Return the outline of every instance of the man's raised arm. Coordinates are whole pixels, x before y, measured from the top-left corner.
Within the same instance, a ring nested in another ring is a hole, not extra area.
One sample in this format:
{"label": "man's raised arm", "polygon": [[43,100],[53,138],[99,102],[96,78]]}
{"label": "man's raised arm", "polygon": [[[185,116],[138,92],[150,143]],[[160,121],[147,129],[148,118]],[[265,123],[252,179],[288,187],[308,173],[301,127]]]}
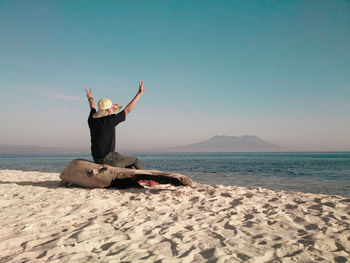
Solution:
{"label": "man's raised arm", "polygon": [[93,109],[97,110],[96,109],[96,108],[92,94],[92,90],[91,87],[89,91],[85,88],[86,93],[86,97],[88,98],[90,108]]}
{"label": "man's raised arm", "polygon": [[143,86],[143,81],[139,81],[139,89],[137,94],[136,95],[131,101],[125,108],[124,110],[126,115],[130,113],[139,99],[141,95],[142,95],[145,90],[145,88]]}

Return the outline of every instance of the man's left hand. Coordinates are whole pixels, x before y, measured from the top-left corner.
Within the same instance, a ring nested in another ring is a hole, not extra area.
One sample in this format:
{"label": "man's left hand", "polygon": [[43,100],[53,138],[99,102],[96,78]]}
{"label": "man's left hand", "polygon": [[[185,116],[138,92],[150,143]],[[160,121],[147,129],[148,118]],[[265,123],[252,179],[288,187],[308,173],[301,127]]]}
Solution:
{"label": "man's left hand", "polygon": [[85,88],[86,93],[86,97],[89,99],[92,99],[93,97],[92,93],[92,89],[90,87],[90,90],[88,90]]}
{"label": "man's left hand", "polygon": [[143,87],[143,81],[139,81],[139,90],[138,92],[141,96],[146,89]]}

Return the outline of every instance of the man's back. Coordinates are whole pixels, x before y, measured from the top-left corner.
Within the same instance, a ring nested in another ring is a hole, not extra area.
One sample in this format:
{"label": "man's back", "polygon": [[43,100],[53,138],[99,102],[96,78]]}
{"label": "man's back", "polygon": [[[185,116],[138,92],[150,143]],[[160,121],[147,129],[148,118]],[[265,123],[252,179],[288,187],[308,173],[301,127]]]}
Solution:
{"label": "man's back", "polygon": [[92,115],[96,113],[96,109],[91,109],[88,121],[89,126],[90,130],[91,142],[91,149],[92,155],[94,159],[99,159],[104,157],[110,152],[115,152],[115,126],[122,122],[126,120],[125,112],[124,110],[117,114],[114,114],[100,118],[93,118]]}

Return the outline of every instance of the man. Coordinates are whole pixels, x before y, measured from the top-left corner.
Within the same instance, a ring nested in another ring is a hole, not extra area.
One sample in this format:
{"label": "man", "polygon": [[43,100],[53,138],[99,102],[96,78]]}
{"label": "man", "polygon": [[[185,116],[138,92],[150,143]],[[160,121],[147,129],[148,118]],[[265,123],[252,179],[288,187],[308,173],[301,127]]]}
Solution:
{"label": "man", "polygon": [[88,120],[88,124],[90,129],[91,143],[91,152],[95,163],[102,164],[106,164],[111,166],[141,169],[146,169],[145,165],[139,160],[135,156],[123,155],[115,151],[115,127],[121,122],[125,121],[126,117],[132,110],[139,99],[145,90],[143,86],[143,81],[140,80],[138,93],[136,95],[125,108],[123,111],[119,112],[122,106],[117,104],[112,104],[111,100],[107,98],[102,98],[98,103],[98,110],[96,113],[96,108],[92,94],[92,90],[85,89],[91,111]]}

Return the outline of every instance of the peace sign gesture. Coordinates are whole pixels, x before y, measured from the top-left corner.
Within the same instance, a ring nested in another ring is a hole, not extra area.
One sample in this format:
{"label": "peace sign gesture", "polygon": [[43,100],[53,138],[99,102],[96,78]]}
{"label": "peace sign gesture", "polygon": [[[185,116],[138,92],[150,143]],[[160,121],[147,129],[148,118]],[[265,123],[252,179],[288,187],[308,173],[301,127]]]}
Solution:
{"label": "peace sign gesture", "polygon": [[146,89],[143,87],[143,81],[139,81],[139,90],[138,92],[141,96]]}
{"label": "peace sign gesture", "polygon": [[95,109],[96,109],[96,106],[95,106],[92,94],[92,90],[90,87],[90,90],[88,90],[85,88],[86,93],[86,97],[87,97],[89,102],[90,108]]}
{"label": "peace sign gesture", "polygon": [[92,93],[92,89],[90,88],[89,92],[85,87],[85,90],[87,94],[86,95],[88,99],[92,99],[93,98]]}

